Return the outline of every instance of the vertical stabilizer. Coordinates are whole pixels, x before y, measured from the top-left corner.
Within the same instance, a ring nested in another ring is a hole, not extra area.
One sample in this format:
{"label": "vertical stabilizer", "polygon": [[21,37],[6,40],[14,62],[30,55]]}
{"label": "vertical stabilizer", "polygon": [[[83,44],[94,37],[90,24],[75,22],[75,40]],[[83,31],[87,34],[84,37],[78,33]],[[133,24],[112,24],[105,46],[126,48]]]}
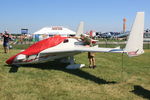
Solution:
{"label": "vertical stabilizer", "polygon": [[137,12],[137,14],[131,30],[128,41],[127,42],[127,46],[126,44],[125,51],[127,52],[128,56],[137,56],[143,53],[144,53],[143,46],[143,41],[144,27],[144,12]]}
{"label": "vertical stabilizer", "polygon": [[84,22],[80,22],[80,23],[77,29],[76,37],[79,37],[82,33],[83,35],[84,29]]}

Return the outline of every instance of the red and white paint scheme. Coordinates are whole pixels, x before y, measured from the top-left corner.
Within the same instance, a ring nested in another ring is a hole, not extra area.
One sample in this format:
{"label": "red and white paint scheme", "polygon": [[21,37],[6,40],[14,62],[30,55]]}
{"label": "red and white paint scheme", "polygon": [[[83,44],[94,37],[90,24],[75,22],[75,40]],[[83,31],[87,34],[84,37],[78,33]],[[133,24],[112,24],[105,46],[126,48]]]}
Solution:
{"label": "red and white paint scheme", "polygon": [[[69,57],[70,58],[69,62],[72,64],[67,67],[68,68],[80,68],[84,66],[85,65],[79,64],[74,64],[74,61],[73,56],[80,53],[85,52],[102,52],[121,53],[126,53],[130,56],[137,56],[143,53],[144,53],[143,46],[143,41],[144,23],[144,12],[138,12],[137,14],[128,39],[125,49],[115,48],[102,48],[97,46],[91,47],[85,46],[83,41],[79,39],[73,38],[64,37],[58,36],[51,37],[47,39],[42,40],[30,46],[30,47],[23,51],[13,56],[6,61],[7,64],[18,65],[23,64],[27,64],[42,63],[55,60],[58,59],[65,58]],[[78,29],[76,37],[79,37],[83,32],[83,22],[81,22],[78,28]],[[134,53],[134,54],[132,53],[133,51]]]}

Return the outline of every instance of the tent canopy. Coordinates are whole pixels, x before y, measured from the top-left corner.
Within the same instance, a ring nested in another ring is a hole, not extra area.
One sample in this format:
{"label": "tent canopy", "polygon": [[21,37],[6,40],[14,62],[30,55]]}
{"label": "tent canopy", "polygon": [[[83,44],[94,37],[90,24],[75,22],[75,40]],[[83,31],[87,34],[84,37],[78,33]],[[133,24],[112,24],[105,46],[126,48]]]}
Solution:
{"label": "tent canopy", "polygon": [[41,29],[34,33],[33,32],[34,35],[39,34],[40,35],[41,34],[54,35],[59,35],[57,34],[62,35],[66,35],[66,36],[70,35],[74,35],[77,33],[73,31],[67,28],[66,28],[59,26],[54,26],[52,27],[45,27]]}

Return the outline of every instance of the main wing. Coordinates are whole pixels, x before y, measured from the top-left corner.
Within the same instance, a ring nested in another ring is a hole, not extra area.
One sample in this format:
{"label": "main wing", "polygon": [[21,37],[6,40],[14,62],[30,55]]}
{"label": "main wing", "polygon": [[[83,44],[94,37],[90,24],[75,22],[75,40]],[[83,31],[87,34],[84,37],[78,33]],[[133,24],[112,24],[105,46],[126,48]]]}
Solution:
{"label": "main wing", "polygon": [[122,49],[119,48],[121,47],[111,48],[105,48],[94,46],[96,47],[90,47],[82,46],[78,46],[80,47],[75,47],[75,51],[84,52],[105,52],[118,53],[122,53],[125,51]]}
{"label": "main wing", "polygon": [[41,52],[40,54],[45,54],[52,53],[50,54],[55,53],[59,53],[72,52],[73,54],[73,52],[77,53],[84,52],[106,52],[117,53],[121,53],[126,52],[122,49],[119,48],[121,47],[111,48],[104,48],[96,46],[95,47],[83,46],[76,46],[72,47],[70,48],[69,46],[68,48],[66,47],[67,48],[62,50],[60,49],[46,50]]}

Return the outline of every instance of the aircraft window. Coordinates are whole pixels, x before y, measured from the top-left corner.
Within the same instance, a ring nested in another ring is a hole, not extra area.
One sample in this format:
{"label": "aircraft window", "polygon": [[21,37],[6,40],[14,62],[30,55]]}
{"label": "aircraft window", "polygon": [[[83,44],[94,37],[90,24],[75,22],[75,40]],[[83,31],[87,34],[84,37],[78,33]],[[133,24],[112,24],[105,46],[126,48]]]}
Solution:
{"label": "aircraft window", "polygon": [[65,43],[70,42],[68,41],[70,40],[66,39],[62,42]]}
{"label": "aircraft window", "polygon": [[31,55],[30,56],[29,55],[27,59],[29,60],[32,60],[36,58],[38,56],[36,55]]}

